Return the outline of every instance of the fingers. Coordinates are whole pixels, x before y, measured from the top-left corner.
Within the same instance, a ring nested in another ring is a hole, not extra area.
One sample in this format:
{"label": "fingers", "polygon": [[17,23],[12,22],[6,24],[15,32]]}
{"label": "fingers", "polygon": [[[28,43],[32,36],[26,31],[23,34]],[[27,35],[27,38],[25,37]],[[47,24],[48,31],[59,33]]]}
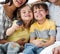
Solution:
{"label": "fingers", "polygon": [[53,54],[59,54],[59,50],[56,48],[53,49]]}

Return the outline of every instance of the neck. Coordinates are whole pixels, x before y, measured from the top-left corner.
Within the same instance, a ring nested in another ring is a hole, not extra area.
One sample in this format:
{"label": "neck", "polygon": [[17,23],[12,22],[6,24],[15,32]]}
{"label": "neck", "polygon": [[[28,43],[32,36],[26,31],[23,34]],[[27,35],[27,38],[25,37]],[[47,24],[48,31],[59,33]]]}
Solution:
{"label": "neck", "polygon": [[60,6],[60,0],[59,0],[53,4],[58,5]]}
{"label": "neck", "polygon": [[39,24],[43,24],[46,20],[47,19],[43,19],[38,21]]}
{"label": "neck", "polygon": [[30,27],[29,26],[30,21],[26,20],[28,21],[24,21],[25,27],[26,28]]}

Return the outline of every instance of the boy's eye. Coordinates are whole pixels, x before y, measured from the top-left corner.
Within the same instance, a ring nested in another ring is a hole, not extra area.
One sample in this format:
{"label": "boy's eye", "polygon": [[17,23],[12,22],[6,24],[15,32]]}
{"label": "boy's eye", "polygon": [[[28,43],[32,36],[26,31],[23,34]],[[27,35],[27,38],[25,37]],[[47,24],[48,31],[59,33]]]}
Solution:
{"label": "boy's eye", "polygon": [[45,10],[39,10],[40,12]]}

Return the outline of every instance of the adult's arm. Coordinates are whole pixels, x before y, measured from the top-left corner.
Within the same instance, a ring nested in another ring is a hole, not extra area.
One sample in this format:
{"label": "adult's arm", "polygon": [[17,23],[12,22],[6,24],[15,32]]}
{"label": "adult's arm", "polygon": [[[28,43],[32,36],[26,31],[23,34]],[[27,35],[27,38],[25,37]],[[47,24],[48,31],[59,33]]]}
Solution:
{"label": "adult's arm", "polygon": [[60,54],[60,46],[59,46],[57,47],[56,47],[52,50],[53,52],[53,54]]}
{"label": "adult's arm", "polygon": [[4,44],[8,42],[7,40],[0,40],[0,44]]}

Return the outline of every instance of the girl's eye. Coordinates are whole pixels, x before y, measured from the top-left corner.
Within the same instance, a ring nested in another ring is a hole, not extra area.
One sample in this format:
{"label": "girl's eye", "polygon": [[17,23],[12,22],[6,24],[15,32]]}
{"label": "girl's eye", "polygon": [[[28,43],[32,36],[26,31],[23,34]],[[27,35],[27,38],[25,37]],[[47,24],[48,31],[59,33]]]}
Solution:
{"label": "girl's eye", "polygon": [[27,11],[30,13],[31,13],[31,11]]}
{"label": "girl's eye", "polygon": [[25,14],[27,12],[21,12]]}

